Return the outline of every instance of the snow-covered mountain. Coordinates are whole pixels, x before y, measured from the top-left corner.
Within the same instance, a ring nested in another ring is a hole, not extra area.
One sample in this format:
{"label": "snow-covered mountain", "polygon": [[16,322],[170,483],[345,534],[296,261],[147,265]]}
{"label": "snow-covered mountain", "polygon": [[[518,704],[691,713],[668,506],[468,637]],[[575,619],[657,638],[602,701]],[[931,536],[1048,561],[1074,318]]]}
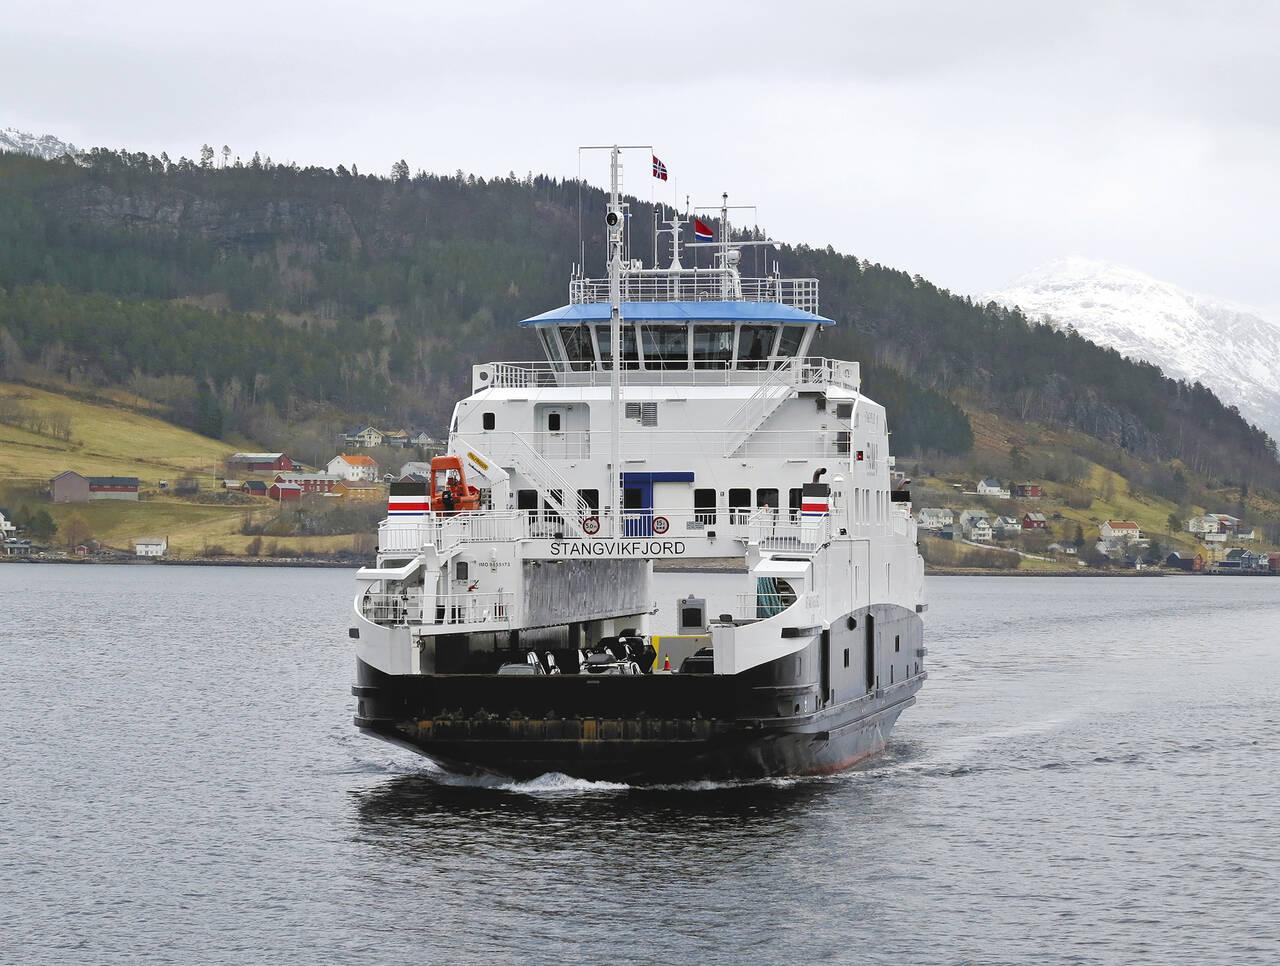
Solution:
{"label": "snow-covered mountain", "polygon": [[49,134],[38,136],[12,128],[0,129],[0,150],[31,155],[46,159],[54,159],[68,153],[74,154],[78,151],[74,145],[60,140]]}
{"label": "snow-covered mountain", "polygon": [[983,299],[1020,307],[1033,322],[1047,316],[1057,327],[1073,326],[1082,336],[1098,344],[1112,347],[1128,357],[1157,364],[1171,377],[1201,382],[1228,404],[1235,404],[1246,418],[1280,441],[1280,324],[1268,319],[1260,310],[1214,298],[1198,295],[1126,267],[1072,256],[1050,262],[1024,274],[999,291],[983,295]]}

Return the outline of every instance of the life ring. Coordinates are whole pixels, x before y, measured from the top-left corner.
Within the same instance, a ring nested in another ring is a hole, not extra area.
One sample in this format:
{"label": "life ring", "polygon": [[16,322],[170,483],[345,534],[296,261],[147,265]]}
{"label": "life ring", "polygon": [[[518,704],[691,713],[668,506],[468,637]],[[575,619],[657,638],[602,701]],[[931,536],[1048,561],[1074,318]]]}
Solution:
{"label": "life ring", "polygon": [[583,531],[588,535],[594,535],[598,533],[600,529],[600,522],[598,517],[594,516],[590,516],[585,518],[582,524]]}
{"label": "life ring", "polygon": [[667,532],[669,528],[669,521],[664,516],[654,516],[652,523],[652,529],[654,533],[661,535]]}

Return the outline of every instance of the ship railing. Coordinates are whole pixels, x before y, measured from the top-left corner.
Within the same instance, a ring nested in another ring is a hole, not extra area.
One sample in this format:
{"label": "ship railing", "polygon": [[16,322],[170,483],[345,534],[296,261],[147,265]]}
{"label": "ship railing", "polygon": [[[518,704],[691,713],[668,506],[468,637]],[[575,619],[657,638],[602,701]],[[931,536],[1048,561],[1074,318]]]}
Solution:
{"label": "ship railing", "polygon": [[383,520],[378,527],[378,547],[381,552],[395,551],[416,552],[430,542],[424,523],[425,518],[418,516],[409,517],[395,516]]}
{"label": "ship railing", "polygon": [[435,597],[427,615],[424,615],[423,624],[444,625],[470,625],[500,623],[510,623],[513,616],[512,612],[511,595],[504,593],[472,593],[462,592],[446,595],[439,595]]}
{"label": "ship railing", "polygon": [[[621,276],[621,302],[713,301],[734,301],[778,303],[816,314],[818,309],[819,281],[815,278],[740,277],[735,271],[686,269],[681,271],[650,270],[637,273],[624,271]],[[610,283],[608,279],[574,278],[569,283],[569,299],[571,304],[606,303],[610,302]]]}
{"label": "ship railing", "polygon": [[619,519],[620,533],[607,511],[592,511],[581,520],[567,521],[553,509],[467,511],[451,515],[426,514],[410,526],[397,517],[382,522],[379,533],[380,552],[416,552],[430,545],[442,554],[461,544],[513,542],[523,540],[643,539],[693,541],[722,540],[728,554],[738,552],[730,548],[730,541],[751,541],[762,549],[814,552],[830,540],[830,516],[806,517],[798,509],[744,506],[692,508],[685,506],[676,508],[660,507],[624,510]]}
{"label": "ship railing", "polygon": [[830,541],[830,518],[828,514],[809,516],[780,508],[760,507],[751,514],[747,529],[747,541],[766,550],[788,550],[812,553]]}
{"label": "ship railing", "polygon": [[511,595],[499,592],[487,593],[458,593],[434,596],[426,599],[418,595],[369,592],[361,599],[361,613],[369,620],[386,625],[472,625],[511,622]]}
{"label": "ship railing", "polygon": [[773,617],[785,610],[794,600],[794,595],[780,593],[775,589],[762,589],[754,593],[743,593],[734,595],[731,613],[735,623],[748,623]]}
{"label": "ship railing", "polygon": [[[772,383],[803,389],[817,389],[834,384],[857,392],[860,386],[860,367],[857,362],[816,357],[781,357],[758,360],[739,360],[736,366],[721,360],[694,361],[694,368],[642,368],[638,361],[623,362],[620,379],[623,386],[692,386],[738,385],[755,386]],[[501,388],[578,387],[609,386],[611,373],[607,362],[603,368],[543,360],[490,362],[473,366],[473,391],[490,387]]]}
{"label": "ship railing", "polygon": [[[850,433],[833,419],[831,428],[807,433],[756,429],[742,439],[742,433],[721,426],[714,429],[676,429],[663,427],[664,417],[659,408],[659,427],[625,430],[620,435],[620,446],[625,461],[631,462],[675,456],[693,456],[723,453],[732,444],[739,455],[757,457],[847,459],[850,454]],[[520,435],[538,455],[547,460],[580,460],[609,452],[609,431],[567,433],[525,433]],[[500,434],[478,433],[473,438],[485,447],[485,455],[499,465],[511,466],[505,459]]]}

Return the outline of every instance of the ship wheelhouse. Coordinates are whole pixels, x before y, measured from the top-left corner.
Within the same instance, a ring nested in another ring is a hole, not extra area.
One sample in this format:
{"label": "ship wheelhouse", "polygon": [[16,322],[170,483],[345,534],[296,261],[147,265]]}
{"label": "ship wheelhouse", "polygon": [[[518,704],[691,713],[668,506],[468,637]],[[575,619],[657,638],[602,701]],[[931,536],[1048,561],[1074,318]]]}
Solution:
{"label": "ship wheelhouse", "polygon": [[[624,302],[621,306],[622,318],[620,352],[622,370],[640,372],[755,371],[775,368],[785,360],[805,357],[819,327],[831,321],[813,313],[789,305],[759,302],[710,301],[702,302]],[[534,328],[549,362],[563,372],[606,371],[612,367],[610,307],[607,303],[571,304],[523,321]]]}

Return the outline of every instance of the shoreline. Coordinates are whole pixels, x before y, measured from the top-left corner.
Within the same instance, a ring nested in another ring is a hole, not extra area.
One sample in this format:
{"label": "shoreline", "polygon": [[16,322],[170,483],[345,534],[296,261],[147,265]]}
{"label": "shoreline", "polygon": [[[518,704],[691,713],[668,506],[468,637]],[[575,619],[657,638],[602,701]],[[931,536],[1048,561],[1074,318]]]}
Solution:
{"label": "shoreline", "polygon": [[0,564],[8,564],[114,566],[197,566],[224,567],[298,567],[318,569],[356,569],[364,564],[358,561],[342,562],[293,558],[274,559],[252,558],[218,558],[214,559],[186,558],[157,559],[149,558],[94,559],[69,557],[63,558],[5,557],[0,559]]}
{"label": "shoreline", "polygon": [[[69,557],[39,558],[33,557],[0,557],[0,564],[143,566],[173,566],[338,569],[356,569],[364,564],[360,561],[335,561],[294,558],[279,559],[230,557],[209,559],[193,558],[130,558],[98,559]],[[1058,577],[1075,578],[1091,577],[1142,578],[1214,576],[1280,576],[1261,573],[1238,574],[1149,569],[1141,570],[1098,570],[1083,568],[1076,570],[1052,571],[1028,571],[972,568],[926,568],[925,577],[1015,577],[1038,578]],[[694,561],[655,561],[655,572],[747,573],[744,566],[725,563],[724,558],[707,558],[707,564],[690,566]]]}

